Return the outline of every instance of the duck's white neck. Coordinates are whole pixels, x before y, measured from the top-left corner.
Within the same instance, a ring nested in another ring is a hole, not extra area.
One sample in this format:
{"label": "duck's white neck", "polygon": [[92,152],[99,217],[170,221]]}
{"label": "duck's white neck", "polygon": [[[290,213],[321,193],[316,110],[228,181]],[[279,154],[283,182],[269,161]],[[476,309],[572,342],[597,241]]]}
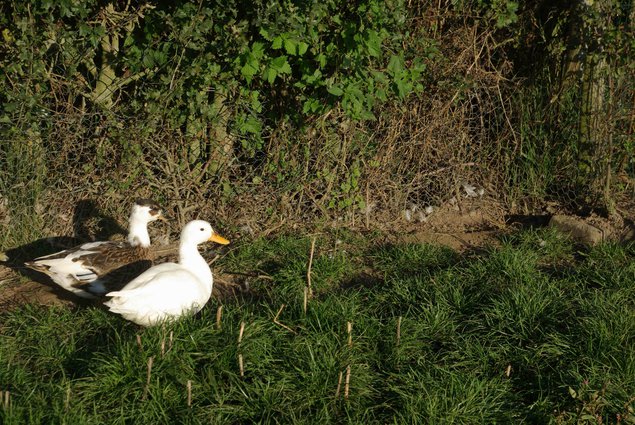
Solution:
{"label": "duck's white neck", "polygon": [[151,244],[146,221],[138,218],[134,214],[130,216],[129,225],[128,242],[133,246],[149,247]]}
{"label": "duck's white neck", "polygon": [[211,294],[213,283],[213,277],[209,266],[205,260],[200,254],[195,244],[191,243],[181,243],[179,250],[179,263],[193,273]]}

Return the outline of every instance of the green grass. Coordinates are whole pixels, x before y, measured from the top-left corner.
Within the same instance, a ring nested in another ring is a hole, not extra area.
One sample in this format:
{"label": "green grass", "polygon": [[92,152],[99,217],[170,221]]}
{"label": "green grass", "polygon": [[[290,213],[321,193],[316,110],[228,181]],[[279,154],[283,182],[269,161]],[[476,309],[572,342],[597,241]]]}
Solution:
{"label": "green grass", "polygon": [[[310,240],[288,236],[245,243],[221,261],[224,269],[270,276],[251,283],[254,295],[225,301],[221,330],[215,327],[217,301],[213,299],[200,314],[163,327],[141,329],[101,309],[87,307],[72,309],[29,306],[0,314],[0,390],[10,391],[10,406],[0,407],[1,424],[46,423],[123,423],[146,424],[169,423],[468,423],[618,423],[635,423],[635,281],[635,246],[605,245],[582,252],[553,230],[523,231],[503,238],[500,247],[463,257],[448,249],[427,245],[377,246],[352,236],[338,244],[319,239],[311,272],[315,293],[305,315],[302,305]],[[146,387],[148,358],[153,358],[150,385]],[[345,376],[350,365],[350,386],[345,399]],[[352,346],[348,345],[347,321],[352,323]],[[279,321],[292,331],[272,321],[283,303]],[[188,408],[187,381],[192,387],[192,403]],[[238,356],[244,359],[244,377],[239,373]],[[242,342],[237,344],[241,321],[245,324]],[[336,397],[340,373],[344,377]]]}

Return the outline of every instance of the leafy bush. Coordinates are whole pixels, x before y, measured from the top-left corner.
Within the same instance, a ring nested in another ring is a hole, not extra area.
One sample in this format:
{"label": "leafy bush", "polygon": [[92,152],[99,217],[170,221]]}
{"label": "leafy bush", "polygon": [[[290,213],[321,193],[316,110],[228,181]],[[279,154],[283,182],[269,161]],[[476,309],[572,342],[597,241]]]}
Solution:
{"label": "leafy bush", "polygon": [[[44,232],[68,233],[70,225],[55,225],[79,200],[98,196],[110,214],[124,215],[122,199],[150,195],[173,206],[181,218],[194,209],[209,215],[211,198],[223,219],[235,222],[240,213],[258,222],[308,216],[355,221],[356,215],[381,222],[392,221],[406,204],[439,204],[453,197],[461,181],[488,187],[488,194],[508,200],[551,197],[558,200],[608,204],[613,191],[630,185],[632,140],[629,88],[632,84],[632,33],[625,1],[604,1],[581,5],[523,3],[507,0],[459,0],[448,2],[362,0],[358,2],[317,1],[195,2],[10,1],[1,4],[0,83],[0,160],[10,165],[0,171],[0,215],[29,226],[29,236],[14,225],[3,237],[2,246],[17,244]],[[576,55],[570,29],[580,28],[580,40],[596,40],[583,54],[594,59],[583,67],[602,71],[577,80],[562,72]],[[587,104],[578,83],[583,80],[588,91],[600,80],[606,89],[606,102]],[[595,200],[599,182],[603,182],[601,201]],[[610,142],[607,150],[593,140]]]}

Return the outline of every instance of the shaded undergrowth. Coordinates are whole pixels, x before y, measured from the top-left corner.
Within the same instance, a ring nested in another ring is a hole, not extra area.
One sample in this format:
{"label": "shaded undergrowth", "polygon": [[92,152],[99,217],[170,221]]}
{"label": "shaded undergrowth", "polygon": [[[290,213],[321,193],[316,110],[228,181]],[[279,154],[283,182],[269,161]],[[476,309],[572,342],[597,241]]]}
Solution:
{"label": "shaded undergrowth", "polygon": [[253,271],[252,295],[225,301],[221,323],[217,324],[217,300],[213,300],[200,314],[171,325],[143,330],[98,308],[65,309],[29,306],[0,315],[0,390],[9,392],[8,404],[0,404],[1,423],[499,423],[618,423],[633,423],[635,384],[635,249],[631,246],[604,245],[581,253],[568,240],[552,230],[521,232],[502,238],[501,245],[478,255],[461,256],[448,249],[422,244],[378,246],[351,235],[336,241],[318,240],[311,271],[313,295],[305,313],[302,305],[311,240],[290,236],[251,242],[238,248],[222,260],[224,270]]}

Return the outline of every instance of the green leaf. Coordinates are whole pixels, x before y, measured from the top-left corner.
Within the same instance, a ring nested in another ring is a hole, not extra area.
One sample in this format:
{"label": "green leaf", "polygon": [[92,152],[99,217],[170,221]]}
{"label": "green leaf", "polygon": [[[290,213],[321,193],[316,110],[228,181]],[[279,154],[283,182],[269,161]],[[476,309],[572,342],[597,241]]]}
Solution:
{"label": "green leaf", "polygon": [[272,44],[272,48],[274,49],[278,49],[282,48],[283,42],[283,40],[281,36],[277,36],[273,39]]}
{"label": "green leaf", "polygon": [[297,55],[297,52],[298,42],[291,38],[287,38],[285,39],[284,40],[284,46],[287,53],[287,54],[292,55]]}
{"label": "green leaf", "polygon": [[291,68],[288,62],[287,61],[287,57],[283,55],[273,59],[270,66],[275,69],[278,73],[279,74],[290,74],[291,72]]}
{"label": "green leaf", "polygon": [[260,42],[254,42],[251,48],[251,53],[255,59],[259,60],[263,58],[264,54],[264,44]]}
{"label": "green leaf", "polygon": [[124,43],[124,47],[127,48],[131,46],[135,43],[134,37],[133,37],[130,35],[129,35],[125,38]]}
{"label": "green leaf", "polygon": [[271,41],[271,39],[268,30],[264,29],[266,28],[261,28],[259,31],[259,33],[265,40],[270,41]]}
{"label": "green leaf", "polygon": [[302,77],[305,82],[310,85],[319,85],[315,83],[322,81],[322,72],[318,69],[316,69],[313,73],[308,75],[306,74]]}
{"label": "green leaf", "polygon": [[249,82],[251,82],[252,77],[258,72],[258,62],[256,61],[252,58],[250,58],[250,59],[241,69],[241,73],[244,78]]}
{"label": "green leaf", "polygon": [[402,74],[403,73],[404,67],[404,62],[402,57],[397,55],[393,55],[391,58],[387,67],[387,71],[390,76],[395,77]]}
{"label": "green leaf", "polygon": [[153,55],[154,61],[157,65],[164,65],[167,60],[167,56],[164,52],[158,51],[154,51]]}
{"label": "green leaf", "polygon": [[81,36],[85,36],[92,33],[92,28],[88,25],[84,23],[80,23],[79,28],[79,33]]}
{"label": "green leaf", "polygon": [[342,96],[344,92],[343,91],[339,86],[335,85],[332,86],[328,88],[327,89],[328,93],[329,93],[335,96]]}
{"label": "green leaf", "polygon": [[322,53],[320,53],[317,57],[316,59],[320,67],[320,68],[324,68],[326,66],[327,62],[327,56]]}
{"label": "green leaf", "polygon": [[568,387],[568,390],[571,397],[575,399],[576,397],[577,399],[577,392],[572,387]]}
{"label": "green leaf", "polygon": [[13,112],[17,110],[19,106],[17,105],[20,105],[16,102],[7,102],[3,105],[5,113],[6,112]]}
{"label": "green leaf", "polygon": [[243,134],[246,133],[259,134],[261,130],[261,124],[259,120],[254,117],[250,117],[240,125],[240,129]]}
{"label": "green leaf", "polygon": [[382,40],[377,32],[373,30],[369,30],[366,35],[366,46],[370,55],[374,57],[379,57],[381,54],[381,44]]}
{"label": "green leaf", "polygon": [[151,54],[147,53],[143,56],[142,63],[146,68],[150,68],[154,67],[154,61]]}
{"label": "green leaf", "polygon": [[299,42],[298,45],[298,54],[301,56],[303,56],[306,52],[307,51],[309,46],[307,43],[303,42]]}
{"label": "green leaf", "polygon": [[376,71],[372,70],[371,73],[372,74],[374,79],[376,82],[384,84],[388,84],[388,80],[386,76],[383,72],[379,71]]}
{"label": "green leaf", "polygon": [[407,95],[412,91],[412,85],[409,83],[401,79],[396,79],[395,82],[396,87],[398,92],[398,96],[403,99]]}
{"label": "green leaf", "polygon": [[303,106],[303,112],[304,114],[317,112],[316,111],[320,108],[320,102],[316,99],[312,98],[308,98],[304,103]]}
{"label": "green leaf", "polygon": [[265,70],[264,74],[264,78],[271,84],[273,84],[278,73],[276,70],[271,67],[267,67]]}

